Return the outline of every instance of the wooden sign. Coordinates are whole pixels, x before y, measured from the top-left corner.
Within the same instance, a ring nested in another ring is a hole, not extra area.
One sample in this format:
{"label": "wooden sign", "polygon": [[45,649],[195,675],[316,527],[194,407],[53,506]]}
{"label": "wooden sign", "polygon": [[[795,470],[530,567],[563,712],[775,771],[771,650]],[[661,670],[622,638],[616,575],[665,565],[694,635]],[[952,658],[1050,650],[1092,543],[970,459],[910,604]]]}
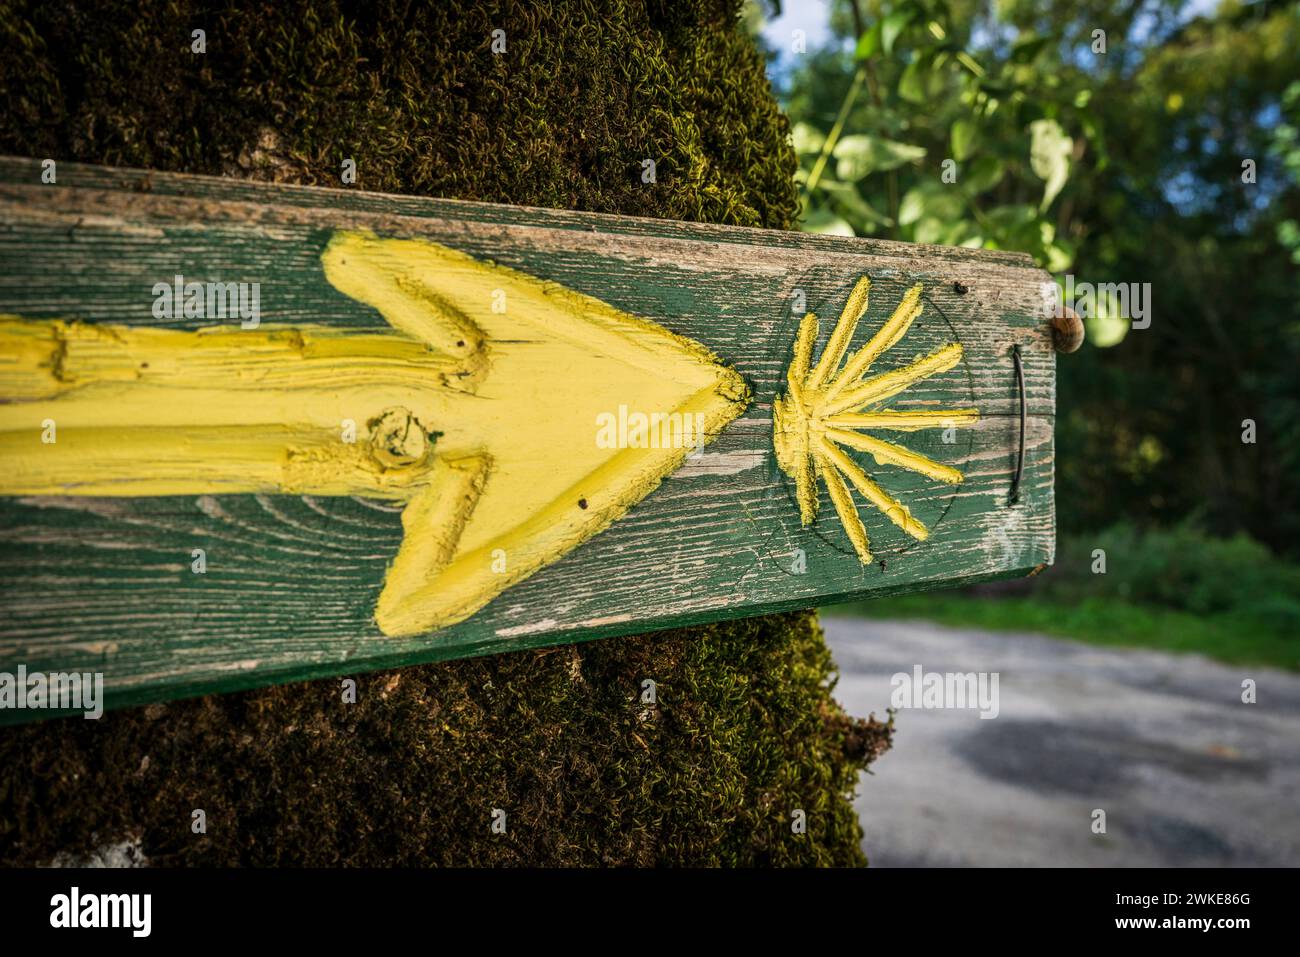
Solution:
{"label": "wooden sign", "polygon": [[1034,572],[1053,560],[1054,351],[1040,289],[1048,277],[1020,255],[254,183],[62,164],[48,185],[36,160],[0,159],[0,566],[7,613],[0,623],[0,670],[103,672],[109,705],[564,642]]}

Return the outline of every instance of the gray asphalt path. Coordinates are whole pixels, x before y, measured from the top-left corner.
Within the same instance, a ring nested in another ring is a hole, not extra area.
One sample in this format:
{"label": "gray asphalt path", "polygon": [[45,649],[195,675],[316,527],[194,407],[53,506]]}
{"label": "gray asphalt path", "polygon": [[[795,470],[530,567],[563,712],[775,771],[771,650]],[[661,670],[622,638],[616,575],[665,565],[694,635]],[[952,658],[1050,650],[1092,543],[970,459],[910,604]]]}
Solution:
{"label": "gray asphalt path", "polygon": [[[1022,865],[1067,866],[1300,865],[1300,675],[1269,669],[1221,665],[1199,656],[1108,649],[1031,634],[999,634],[913,622],[876,622],[826,616],[822,619],[841,677],[835,696],[854,714],[883,716],[891,697],[891,677],[901,672],[998,672],[999,716],[982,720],[977,710],[900,710],[894,746],[861,780],[856,804],[865,831],[864,846],[873,866]],[[1242,680],[1256,681],[1257,704],[1242,704]],[[1093,810],[1105,810],[1106,834],[1093,833]]]}

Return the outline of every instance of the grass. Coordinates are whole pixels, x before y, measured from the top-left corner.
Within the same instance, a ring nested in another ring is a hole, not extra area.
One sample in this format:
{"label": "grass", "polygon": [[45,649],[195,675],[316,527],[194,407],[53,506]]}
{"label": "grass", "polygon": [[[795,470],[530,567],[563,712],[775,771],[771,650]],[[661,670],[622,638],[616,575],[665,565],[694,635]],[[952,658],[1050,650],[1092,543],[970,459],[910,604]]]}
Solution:
{"label": "grass", "polygon": [[1111,598],[1089,597],[1070,604],[1034,596],[989,598],[958,593],[930,593],[879,599],[824,608],[828,615],[853,616],[874,619],[921,619],[947,625],[1002,631],[1032,631],[1106,646],[1137,647],[1173,652],[1198,653],[1226,663],[1266,665],[1295,671],[1300,669],[1300,646],[1291,630],[1241,610],[1202,614]]}

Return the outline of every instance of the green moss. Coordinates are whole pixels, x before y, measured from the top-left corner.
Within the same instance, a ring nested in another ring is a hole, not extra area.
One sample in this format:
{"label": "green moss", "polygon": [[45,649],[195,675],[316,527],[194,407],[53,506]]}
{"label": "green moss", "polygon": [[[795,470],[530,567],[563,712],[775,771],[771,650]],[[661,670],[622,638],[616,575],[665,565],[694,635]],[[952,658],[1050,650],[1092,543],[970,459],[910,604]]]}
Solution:
{"label": "green moss", "polygon": [[[359,702],[345,705],[336,679],[113,712],[100,721],[65,720],[0,731],[0,862],[35,863],[133,838],[155,864],[858,864],[861,833],[848,799],[860,770],[889,745],[890,726],[846,716],[830,696],[834,668],[813,615],[806,613],[400,670],[358,678]],[[96,13],[0,0],[0,82],[9,98],[0,120],[0,151],[89,162],[336,186],[342,158],[355,157],[363,189],[783,228],[796,216],[795,161],[756,52],[737,28],[735,2],[502,4],[492,12],[475,2],[379,6],[365,15],[346,6],[278,4],[251,14],[183,2],[102,4]],[[507,833],[490,833],[492,808],[507,812]],[[506,30],[507,53],[490,52],[491,30]],[[641,704],[643,680],[656,681],[658,705]],[[205,836],[189,830],[194,807],[208,815]],[[207,53],[190,53],[190,34],[205,29]],[[807,813],[807,834],[790,833],[795,808]],[[656,160],[657,183],[641,182],[645,158]]]}
{"label": "green moss", "polygon": [[[0,744],[0,788],[5,862],[40,862],[61,852],[84,856],[106,841],[137,838],[153,864],[859,864],[859,825],[844,795],[854,787],[857,770],[887,746],[889,728],[846,718],[827,696],[830,658],[812,615],[807,613],[408,669],[359,677],[357,704],[344,704],[339,681],[322,681],[115,712],[98,722],[74,719],[6,730]],[[790,812],[799,807],[807,812],[808,834],[792,835]],[[505,835],[489,832],[494,807],[507,811]],[[191,834],[191,811],[206,811],[208,833]],[[642,705],[642,681],[656,681],[657,706]]]}
{"label": "green moss", "polygon": [[[97,4],[94,14],[71,6],[0,2],[0,79],[9,99],[0,124],[0,149],[25,155],[336,186],[343,158],[356,158],[361,189],[788,229],[797,211],[794,155],[784,142],[788,126],[767,90],[760,59],[736,24],[732,2],[665,3],[670,15],[643,4],[515,3],[484,5],[470,1],[426,4],[335,5],[266,4],[257,13],[182,2]],[[190,52],[192,30],[206,30],[206,54]],[[657,183],[642,183],[642,160],[657,163]],[[506,53],[491,53],[492,30],[505,30]]]}

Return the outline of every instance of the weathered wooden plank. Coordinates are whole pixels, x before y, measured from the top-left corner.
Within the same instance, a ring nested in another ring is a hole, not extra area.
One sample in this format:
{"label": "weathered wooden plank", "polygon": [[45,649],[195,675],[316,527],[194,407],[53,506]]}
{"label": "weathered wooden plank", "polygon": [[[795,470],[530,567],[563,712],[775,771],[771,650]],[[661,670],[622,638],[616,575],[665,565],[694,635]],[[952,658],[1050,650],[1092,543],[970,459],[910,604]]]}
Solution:
{"label": "weathered wooden plank", "polygon": [[[361,495],[219,494],[219,488],[166,496],[17,495],[0,499],[0,576],[9,614],[0,625],[0,669],[104,671],[110,705],[623,633],[1028,572],[1052,560],[1055,377],[1050,328],[1040,309],[1041,273],[1023,256],[634,219],[60,165],[58,185],[43,185],[35,161],[0,158],[0,315],[139,328],[200,329],[212,321],[155,318],[152,288],[180,273],[188,280],[259,283],[261,324],[360,331],[389,328],[376,309],[341,294],[323,273],[322,253],[345,230],[429,241],[593,297],[703,345],[740,375],[752,395],[743,412],[611,526],[509,588],[458,625],[406,636],[385,635],[375,621],[376,602],[403,539],[402,503]],[[859,278],[871,277],[871,300],[849,349],[864,345],[916,283],[923,284],[922,314],[871,371],[894,369],[956,341],[961,361],[894,396],[892,410],[979,409],[979,423],[966,429],[874,433],[965,474],[954,486],[854,451],[852,457],[931,531],[918,542],[858,498],[873,564],[862,563],[822,483],[817,521],[802,526],[795,484],[773,455],[773,404],[784,393],[800,319],[808,309],[822,317],[816,360]],[[1011,355],[1017,346],[1023,359],[1027,414],[1024,474],[1017,504],[1007,502],[1018,451],[1019,398]],[[19,462],[11,441],[38,441],[39,415],[29,433],[0,443],[10,470]],[[206,574],[190,571],[194,548],[206,553]]]}

